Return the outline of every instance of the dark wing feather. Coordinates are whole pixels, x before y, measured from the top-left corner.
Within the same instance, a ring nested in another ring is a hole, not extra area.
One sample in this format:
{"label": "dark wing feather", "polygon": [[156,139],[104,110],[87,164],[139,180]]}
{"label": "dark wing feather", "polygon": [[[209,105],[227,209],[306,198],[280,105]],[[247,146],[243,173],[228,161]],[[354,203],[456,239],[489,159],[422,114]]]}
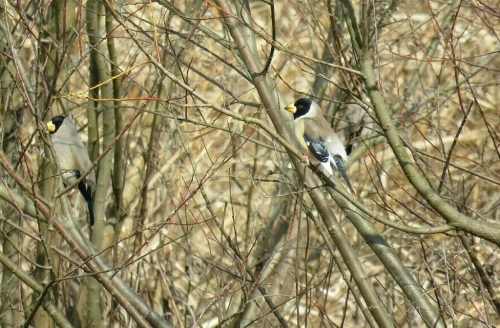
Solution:
{"label": "dark wing feather", "polygon": [[323,139],[321,137],[317,140],[310,139],[307,135],[304,135],[304,139],[311,152],[313,153],[316,159],[322,163],[326,163],[329,161],[330,155]]}

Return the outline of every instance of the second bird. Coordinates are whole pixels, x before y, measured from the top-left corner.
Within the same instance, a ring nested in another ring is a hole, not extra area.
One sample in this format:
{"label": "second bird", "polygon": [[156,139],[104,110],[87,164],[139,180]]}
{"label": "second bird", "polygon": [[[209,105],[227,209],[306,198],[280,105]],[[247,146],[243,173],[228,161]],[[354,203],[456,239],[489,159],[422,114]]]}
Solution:
{"label": "second bird", "polygon": [[[51,140],[61,168],[63,180],[66,185],[70,185],[80,178],[82,174],[88,171],[92,165],[92,163],[74,124],[70,119],[64,116],[56,116],[47,122],[47,128],[50,134]],[[92,194],[95,189],[96,183],[95,173],[91,171],[82,182],[77,185],[86,202],[89,211],[90,221],[92,227],[94,223],[94,217],[92,205]]]}
{"label": "second bird", "polygon": [[320,107],[312,99],[306,98],[300,98],[293,104],[287,105],[285,109],[294,114],[295,133],[302,147],[308,154],[312,154],[314,159],[318,161],[327,172],[332,176],[333,172],[331,165],[333,164],[340,173],[345,181],[351,192],[355,194],[348,177],[346,171],[343,161],[347,161],[347,154],[343,145],[337,135],[323,116]]}

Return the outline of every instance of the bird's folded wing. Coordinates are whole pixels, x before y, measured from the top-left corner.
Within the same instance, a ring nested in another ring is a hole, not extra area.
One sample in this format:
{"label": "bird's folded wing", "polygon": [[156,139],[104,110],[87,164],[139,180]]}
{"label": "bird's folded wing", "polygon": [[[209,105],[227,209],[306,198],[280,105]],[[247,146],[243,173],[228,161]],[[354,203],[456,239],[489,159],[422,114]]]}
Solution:
{"label": "bird's folded wing", "polygon": [[319,138],[318,140],[310,139],[307,134],[304,134],[304,139],[311,152],[319,162],[324,163],[328,162],[330,157],[330,156],[325,143],[323,139]]}
{"label": "bird's folded wing", "polygon": [[[92,163],[89,158],[87,151],[79,138],[71,140],[62,140],[58,137],[53,139],[52,143],[60,163],[62,171],[77,171],[81,174],[87,172],[92,165]],[[95,189],[96,181],[94,172],[90,172],[86,179],[92,189]],[[67,182],[72,183],[74,182],[73,178],[70,178],[67,173],[64,178],[71,179]]]}
{"label": "bird's folded wing", "polygon": [[[330,155],[326,144],[324,139],[321,135],[321,130],[325,128],[321,123],[327,123],[320,120],[312,118],[303,118],[303,137],[310,151],[319,162],[324,163],[329,162]],[[329,129],[329,126],[325,127]]]}

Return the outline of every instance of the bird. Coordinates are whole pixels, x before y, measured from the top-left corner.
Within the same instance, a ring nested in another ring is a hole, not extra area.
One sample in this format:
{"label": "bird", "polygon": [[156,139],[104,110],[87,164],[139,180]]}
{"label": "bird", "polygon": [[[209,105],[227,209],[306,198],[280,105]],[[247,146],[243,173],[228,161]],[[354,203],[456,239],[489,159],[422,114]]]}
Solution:
{"label": "bird", "polygon": [[333,175],[332,164],[338,170],[349,188],[352,194],[356,194],[347,175],[344,162],[348,160],[346,151],[338,136],[323,116],[319,105],[310,98],[300,98],[295,103],[287,105],[284,109],[294,114],[294,130],[301,147],[307,152],[308,156],[319,163],[328,172],[330,176]]}
{"label": "bird", "polygon": [[[54,117],[46,123],[51,140],[60,165],[63,181],[65,185],[69,185],[73,183],[91,168],[92,163],[74,124],[68,117],[60,115]],[[94,225],[94,216],[92,204],[92,195],[96,185],[96,180],[94,172],[92,170],[78,185],[78,189],[83,196],[87,205],[90,219],[90,226]]]}

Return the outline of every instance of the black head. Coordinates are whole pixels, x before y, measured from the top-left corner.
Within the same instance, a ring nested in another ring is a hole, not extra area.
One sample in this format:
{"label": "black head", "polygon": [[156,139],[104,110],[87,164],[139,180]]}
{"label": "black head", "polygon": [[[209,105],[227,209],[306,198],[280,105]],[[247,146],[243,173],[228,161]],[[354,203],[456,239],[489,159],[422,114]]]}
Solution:
{"label": "black head", "polygon": [[56,133],[58,129],[59,129],[63,122],[65,118],[65,116],[60,115],[54,117],[47,123],[47,127],[50,134]]}
{"label": "black head", "polygon": [[294,119],[296,119],[308,113],[311,107],[312,101],[312,99],[308,98],[299,98],[294,104],[296,110],[294,114]]}

